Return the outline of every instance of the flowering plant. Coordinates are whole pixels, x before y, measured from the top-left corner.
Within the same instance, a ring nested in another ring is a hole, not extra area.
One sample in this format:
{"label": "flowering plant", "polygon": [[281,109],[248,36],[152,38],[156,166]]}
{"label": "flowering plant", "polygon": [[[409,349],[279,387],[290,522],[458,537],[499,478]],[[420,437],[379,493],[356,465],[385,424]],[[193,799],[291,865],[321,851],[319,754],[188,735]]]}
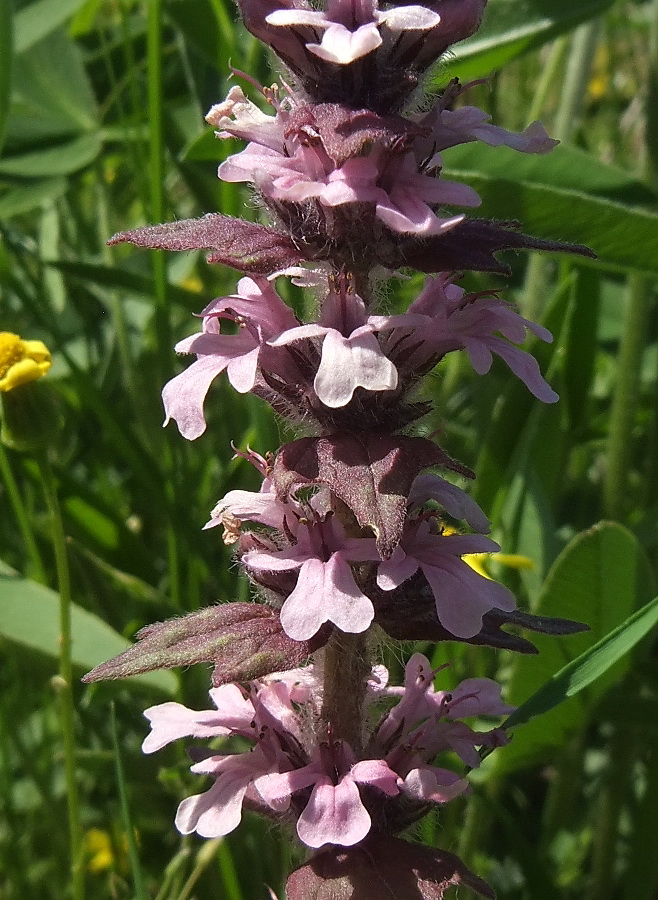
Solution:
{"label": "flowering plant", "polygon": [[[208,527],[221,526],[260,602],[220,605],[143,629],[134,647],[86,675],[87,682],[189,663],[213,662],[212,711],[196,712],[172,701],[146,710],[152,729],[142,748],[149,753],[185,736],[220,742],[191,752],[194,772],[212,777],[211,789],[182,801],[175,820],[179,831],[217,838],[238,826],[243,806],[294,826],[301,843],[318,852],[288,879],[287,900],[316,897],[370,900],[385,888],[401,900],[442,897],[448,886],[464,882],[486,897],[492,891],[453,854],[412,844],[398,835],[438,804],[445,804],[469,788],[462,769],[477,767],[481,753],[508,743],[504,729],[476,730],[461,719],[507,714],[498,686],[484,678],[469,678],[451,691],[436,691],[431,663],[418,652],[408,661],[404,686],[389,685],[387,671],[376,661],[379,639],[448,640],[533,652],[531,643],[501,629],[509,623],[558,634],[581,630],[579,624],[520,612],[510,591],[469,565],[471,555],[497,552],[484,511],[449,477],[472,478],[474,474],[419,431],[418,423],[432,406],[424,381],[447,354],[465,350],[476,373],[484,375],[497,354],[535,397],[549,404],[558,400],[532,356],[520,347],[528,332],[547,342],[551,333],[522,316],[495,291],[469,292],[458,283],[465,271],[507,272],[495,253],[508,248],[589,251],[523,235],[516,224],[469,218],[461,211],[480,205],[474,189],[442,177],[444,150],[473,141],[543,155],[556,144],[536,122],[517,135],[497,127],[477,108],[461,104],[468,87],[454,80],[419,113],[418,95],[425,73],[450,46],[476,30],[484,8],[482,0],[436,0],[428,6],[328,0],[325,8],[265,0],[239,0],[244,25],[274,50],[287,71],[279,86],[265,87],[236,72],[270,110],[267,114],[237,86],[207,116],[220,138],[237,137],[249,143],[219,166],[221,180],[249,183],[273,224],[255,224],[219,214],[124,232],[111,240],[166,250],[210,249],[210,262],[229,265],[243,274],[234,295],[216,298],[202,311],[202,330],[175,347],[197,359],[163,389],[166,414],[189,441],[204,435],[207,394],[221,372],[239,393],[253,392],[305,433],[272,454],[239,451],[263,477],[259,492],[232,490],[213,509]],[[426,274],[424,288],[404,313],[386,314],[381,308],[379,287],[402,267]],[[300,321],[276,289],[279,279],[291,279],[318,297],[317,321]],[[223,752],[242,741],[250,751]],[[379,883],[363,877],[376,870]]]}

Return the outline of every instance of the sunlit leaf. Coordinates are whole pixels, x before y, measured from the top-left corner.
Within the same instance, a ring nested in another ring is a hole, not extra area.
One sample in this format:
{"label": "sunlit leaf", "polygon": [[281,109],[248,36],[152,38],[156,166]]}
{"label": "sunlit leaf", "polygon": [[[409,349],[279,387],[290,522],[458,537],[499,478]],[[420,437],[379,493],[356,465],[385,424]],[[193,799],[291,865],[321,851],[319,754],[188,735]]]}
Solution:
{"label": "sunlit leaf", "polygon": [[[535,612],[546,615],[560,615],[590,624],[591,631],[561,638],[532,635],[539,650],[538,657],[515,659],[507,693],[508,702],[523,705],[540,690],[547,692],[551,701],[561,692],[559,705],[547,703],[548,712],[517,730],[511,744],[504,753],[496,754],[496,771],[507,771],[542,760],[549,749],[561,745],[570,733],[584,726],[596,702],[609,687],[620,680],[630,665],[630,659],[621,655],[632,645],[626,642],[628,635],[637,636],[643,626],[639,625],[617,640],[616,629],[623,625],[636,608],[647,603],[654,594],[653,580],[647,560],[637,540],[632,533],[618,523],[602,522],[573,539],[556,560],[548,575]],[[584,669],[578,661],[577,692],[571,689],[571,666],[585,655]],[[556,694],[544,686],[556,677],[562,680],[566,663],[567,681],[559,680]],[[601,650],[597,642],[609,639],[612,634],[616,638],[611,649],[606,642]],[[581,689],[591,684],[586,694]],[[644,610],[650,619],[653,612]],[[641,616],[640,623],[650,620]]]}
{"label": "sunlit leaf", "polygon": [[559,671],[509,717],[504,724],[508,729],[525,724],[536,716],[551,710],[568,698],[576,695],[602,676],[637,644],[658,622],[658,596],[653,601],[635,613],[608,635]]}
{"label": "sunlit leaf", "polygon": [[58,29],[15,58],[13,81],[13,104],[6,142],[14,152],[20,147],[33,146],[43,139],[53,140],[57,137],[70,136],[80,132],[93,130],[97,123],[97,108],[93,90],[84,66],[80,49],[68,36],[63,29]]}
{"label": "sunlit leaf", "polygon": [[[57,659],[59,652],[60,625],[59,618],[59,596],[55,591],[21,576],[5,564],[0,561],[0,634],[9,640]],[[129,648],[132,644],[95,615],[74,604],[71,608],[72,632],[72,658],[75,668],[87,671],[105,660]],[[177,681],[170,672],[154,672],[139,677],[145,684],[170,694],[175,693]]]}
{"label": "sunlit leaf", "polygon": [[559,36],[570,31],[577,25],[600,15],[613,5],[613,0],[585,0],[575,3],[565,0],[493,0],[487,6],[482,26],[474,36],[451,49],[452,59],[448,62],[446,71],[441,71],[441,77],[457,75],[463,79],[473,76],[485,76],[510,60]]}
{"label": "sunlit leaf", "polygon": [[655,252],[655,237],[658,230],[657,196],[630,175],[614,167],[604,165],[584,152],[572,147],[559,147],[547,156],[522,155],[508,148],[470,144],[445,151],[445,174],[472,185],[484,200],[477,214],[504,220],[509,219],[522,221],[525,232],[542,237],[552,237],[587,245],[595,251],[602,265],[618,269],[632,269],[658,275],[658,257]]}
{"label": "sunlit leaf", "polygon": [[85,0],[38,0],[25,7],[16,14],[15,31],[15,47],[17,54],[25,51],[63,24],[82,6]]}

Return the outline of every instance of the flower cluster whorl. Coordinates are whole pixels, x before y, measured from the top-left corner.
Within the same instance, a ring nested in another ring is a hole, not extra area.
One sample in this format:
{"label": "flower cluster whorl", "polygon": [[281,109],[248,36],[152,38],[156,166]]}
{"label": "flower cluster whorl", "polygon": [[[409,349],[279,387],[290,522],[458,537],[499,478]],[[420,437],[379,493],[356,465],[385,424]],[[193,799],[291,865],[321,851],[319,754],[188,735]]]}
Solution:
{"label": "flower cluster whorl", "polygon": [[295,820],[298,836],[308,847],[317,848],[330,844],[349,847],[362,841],[371,830],[394,832],[424,813],[428,803],[445,803],[467,790],[469,784],[451,770],[430,765],[436,755],[452,751],[470,768],[480,764],[478,749],[498,747],[508,741],[500,729],[476,732],[459,720],[464,717],[499,716],[512,710],[500,700],[500,687],[487,679],[469,679],[450,692],[435,692],[430,661],[416,653],[407,664],[405,687],[388,687],[388,671],[382,666],[375,667],[367,684],[369,713],[390,697],[398,703],[366,729],[363,758],[357,760],[350,745],[332,735],[331,725],[322,721],[322,678],[311,664],[301,669],[272,674],[243,688],[231,683],[209,691],[216,710],[196,712],[172,701],[146,710],[152,728],[142,747],[149,754],[180,738],[244,737],[253,744],[251,752],[218,755],[211,751],[191,767],[193,772],[212,775],[216,780],[208,792],[183,800],[175,820],[182,833],[198,832],[203,837],[223,836],[238,826],[245,801],[252,809],[267,808],[268,815]]}

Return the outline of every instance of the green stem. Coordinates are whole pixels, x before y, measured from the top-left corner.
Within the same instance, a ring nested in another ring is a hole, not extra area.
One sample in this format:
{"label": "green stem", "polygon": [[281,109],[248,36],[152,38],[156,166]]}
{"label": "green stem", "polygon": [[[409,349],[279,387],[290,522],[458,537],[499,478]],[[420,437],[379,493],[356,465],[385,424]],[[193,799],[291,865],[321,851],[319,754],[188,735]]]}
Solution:
{"label": "green stem", "polygon": [[567,142],[571,139],[580,118],[592,63],[598,40],[599,22],[596,20],[582,25],[574,32],[559,104],[553,129],[554,135],[560,141]]}
{"label": "green stem", "polygon": [[118,731],[115,705],[111,705],[111,713],[112,739],[114,753],[115,768],[122,816],[127,841],[129,858],[133,877],[133,883],[136,900],[148,900],[148,895],[145,886],[139,859],[139,855],[130,813],[124,768],[121,753]]}
{"label": "green stem", "polygon": [[567,827],[572,820],[573,807],[577,800],[574,788],[582,771],[584,759],[584,742],[586,735],[585,729],[581,729],[561,751],[557,760],[556,771],[549,785],[542,813],[542,830],[541,843],[545,856],[548,852],[552,841],[562,827]]}
{"label": "green stem", "polygon": [[85,893],[82,846],[82,833],[79,812],[79,802],[76,775],[74,722],[74,709],[72,689],[71,622],[71,586],[65,535],[57,491],[56,480],[50,463],[45,454],[38,460],[46,500],[50,515],[53,547],[55,559],[60,603],[59,673],[57,684],[64,748],[65,773],[67,793],[72,885],[72,900],[83,900]]}
{"label": "green stem", "polygon": [[[150,127],[149,150],[151,215],[153,222],[160,222],[165,218],[164,164],[163,144],[164,128],[162,86],[162,27],[163,7],[162,0],[150,0],[148,6],[147,29],[147,55],[148,101]],[[164,252],[155,250],[152,255],[155,287],[155,329],[157,349],[159,383],[164,383],[171,375],[170,359],[172,342],[169,308],[167,301],[167,281]],[[165,435],[163,453],[164,469],[167,475],[164,490],[168,503],[167,548],[170,598],[176,607],[181,606],[181,584],[180,562],[175,525],[175,489],[171,476],[174,466],[173,452]]]}
{"label": "green stem", "polygon": [[633,746],[626,729],[619,725],[615,725],[615,731],[609,743],[608,766],[608,775],[599,797],[599,804],[596,813],[596,822],[591,875],[589,881],[589,889],[585,900],[609,900],[616,895],[615,863],[618,857],[616,852],[619,834],[619,825],[626,791],[628,775],[632,764]]}
{"label": "green stem", "polygon": [[648,284],[644,277],[632,274],[628,279],[627,299],[617,369],[617,380],[613,397],[609,428],[607,462],[607,468],[603,488],[603,501],[605,514],[614,519],[622,519],[627,503],[628,471],[632,446],[631,437],[637,404],[637,395],[640,378],[640,367],[647,337],[647,330],[651,305],[648,301]]}
{"label": "green stem", "polygon": [[550,88],[561,66],[568,47],[568,41],[567,37],[561,37],[553,43],[548,60],[542,70],[528,115],[527,124],[532,123],[540,117],[543,111]]}
{"label": "green stem", "polygon": [[477,849],[486,846],[486,838],[492,826],[492,808],[490,799],[486,796],[485,792],[493,797],[502,794],[504,777],[499,775],[496,783],[491,781],[486,784],[474,789],[469,798],[462,827],[459,833],[458,855],[468,865],[473,863],[474,855]]}
{"label": "green stem", "polygon": [[[147,23],[147,66],[149,119],[150,125],[149,148],[150,200],[150,214],[154,222],[162,222],[165,212],[163,134],[162,59],[162,0],[149,0]],[[166,279],[165,258],[162,251],[154,251],[152,256],[154,273],[156,299],[155,314],[155,326],[160,366],[159,374],[162,380],[169,375],[169,349],[171,345],[171,337],[166,292]]]}
{"label": "green stem", "polygon": [[45,571],[36,541],[30,518],[15,480],[7,454],[1,442],[0,444],[0,474],[4,482],[6,491],[20,530],[30,562],[30,574],[35,580],[45,584],[46,580]]}
{"label": "green stem", "polygon": [[653,189],[658,189],[658,0],[653,1],[650,22],[650,37],[649,44],[650,64],[648,82],[647,98],[645,106],[645,142],[647,157],[646,162],[647,178]]}
{"label": "green stem", "polygon": [[[552,131],[554,137],[561,142],[568,142],[574,133],[579,119],[586,87],[598,38],[599,22],[595,21],[582,25],[574,32],[555,121]],[[535,253],[530,256],[527,268],[523,296],[523,315],[534,321],[540,320],[545,303],[551,263],[550,259]],[[540,113],[539,101],[548,88],[540,82],[532,108],[534,112]]]}

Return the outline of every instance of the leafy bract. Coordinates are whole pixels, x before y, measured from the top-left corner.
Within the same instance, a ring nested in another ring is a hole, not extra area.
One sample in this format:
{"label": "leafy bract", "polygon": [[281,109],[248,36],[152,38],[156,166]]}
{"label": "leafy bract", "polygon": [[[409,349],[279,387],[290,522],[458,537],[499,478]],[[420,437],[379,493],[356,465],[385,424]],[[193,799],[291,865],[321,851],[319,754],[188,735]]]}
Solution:
{"label": "leafy bract", "polygon": [[83,681],[90,682],[126,677],[158,669],[186,666],[206,662],[215,663],[212,679],[214,686],[232,682],[247,681],[278,671],[294,668],[306,660],[311,653],[326,642],[327,630],[319,632],[312,641],[294,641],[286,635],[282,628],[278,612],[269,606],[252,603],[231,603],[211,606],[185,616],[146,626],[137,635],[137,643],[119,655],[99,665],[84,677]]}
{"label": "leafy bract", "polygon": [[272,475],[277,492],[283,499],[301,485],[326,484],[354,514],[360,526],[371,528],[377,539],[378,549],[384,558],[389,557],[400,540],[405,519],[408,494],[414,479],[422,470],[432,466],[445,466],[468,476],[470,472],[456,463],[434,443],[427,439],[372,432],[300,439],[284,446],[277,456]]}

